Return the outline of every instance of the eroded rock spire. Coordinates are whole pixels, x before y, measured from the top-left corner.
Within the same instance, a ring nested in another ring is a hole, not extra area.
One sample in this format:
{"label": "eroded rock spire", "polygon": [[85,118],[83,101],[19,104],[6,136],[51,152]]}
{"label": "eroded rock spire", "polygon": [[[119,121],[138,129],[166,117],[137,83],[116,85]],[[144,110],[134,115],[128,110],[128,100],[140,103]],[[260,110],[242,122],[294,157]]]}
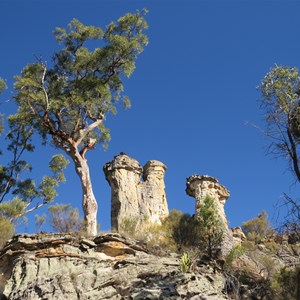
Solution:
{"label": "eroded rock spire", "polygon": [[160,224],[162,219],[168,216],[168,206],[165,192],[164,175],[167,168],[162,162],[155,160],[149,160],[143,168],[138,161],[128,156],[123,152],[119,155],[114,157],[112,161],[104,165],[103,169],[107,180],[111,188],[111,227],[117,231],[123,219],[136,218],[142,220],[146,220],[152,223]]}

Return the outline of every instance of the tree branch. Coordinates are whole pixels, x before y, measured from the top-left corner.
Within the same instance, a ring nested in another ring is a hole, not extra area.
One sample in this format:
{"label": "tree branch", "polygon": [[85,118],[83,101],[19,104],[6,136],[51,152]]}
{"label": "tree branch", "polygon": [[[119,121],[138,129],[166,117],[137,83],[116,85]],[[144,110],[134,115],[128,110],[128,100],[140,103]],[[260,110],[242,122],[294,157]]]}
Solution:
{"label": "tree branch", "polygon": [[287,130],[287,133],[291,147],[290,150],[291,150],[290,157],[291,157],[294,171],[299,182],[300,182],[300,175],[299,164],[298,160],[297,149],[296,144],[291,133],[291,131],[289,127]]}
{"label": "tree branch", "polygon": [[77,146],[78,146],[87,135],[102,123],[103,117],[103,115],[98,119],[92,123],[85,129],[80,130],[79,136],[76,140],[75,142]]}
{"label": "tree branch", "polygon": [[50,110],[49,109],[49,101],[48,94],[45,88],[45,83],[46,69],[46,65],[42,63],[41,65],[42,65],[43,70],[42,81],[41,79],[43,93],[44,93],[46,104],[46,111]]}

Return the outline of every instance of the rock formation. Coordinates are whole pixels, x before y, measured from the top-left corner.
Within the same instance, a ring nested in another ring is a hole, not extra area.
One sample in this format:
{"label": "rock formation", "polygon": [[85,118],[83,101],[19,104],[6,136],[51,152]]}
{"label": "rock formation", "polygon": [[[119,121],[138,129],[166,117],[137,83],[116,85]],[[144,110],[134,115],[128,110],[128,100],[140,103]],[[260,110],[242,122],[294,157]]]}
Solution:
{"label": "rock formation", "polygon": [[167,257],[155,256],[151,254],[136,241],[122,237],[118,234],[105,234],[97,237],[93,240],[75,237],[69,234],[41,234],[39,235],[17,235],[0,252],[0,299],[19,300],[36,300],[49,299],[53,300],[68,299],[72,300],[103,299],[117,300],[124,299],[195,299],[221,300],[230,299],[224,293],[225,278],[218,272],[207,266],[197,268],[197,273],[181,273],[180,268],[180,257],[174,254]]}
{"label": "rock formation", "polygon": [[232,228],[231,229],[233,237],[237,244],[241,244],[242,242],[246,240],[246,237],[240,226]]}
{"label": "rock formation", "polygon": [[206,196],[212,196],[215,200],[216,206],[218,214],[225,228],[228,229],[228,223],[224,209],[224,205],[230,194],[230,192],[224,186],[219,183],[217,179],[207,175],[193,175],[187,178],[186,187],[186,193],[190,196],[194,197],[196,201],[195,214],[196,217],[199,216],[201,205],[204,200]]}
{"label": "rock formation", "polygon": [[225,203],[228,198],[230,194],[226,187],[220,184],[216,178],[206,175],[193,175],[187,178],[186,187],[186,193],[190,196],[194,197],[196,201],[195,210],[195,217],[197,218],[199,215],[201,206],[206,196],[211,196],[215,201],[217,213],[224,227],[223,234],[223,239],[221,247],[221,251],[223,255],[227,255],[235,244],[240,243],[240,241],[234,239],[232,231],[228,227],[228,223],[225,212],[224,207]]}
{"label": "rock formation", "polygon": [[134,159],[123,153],[113,158],[115,159],[104,165],[103,169],[107,180],[111,188],[111,228],[118,230],[123,219],[136,218],[141,220],[145,219],[153,223],[160,224],[161,220],[167,216],[168,216],[168,208],[165,191],[164,176],[167,167],[159,161],[151,160],[143,167]]}

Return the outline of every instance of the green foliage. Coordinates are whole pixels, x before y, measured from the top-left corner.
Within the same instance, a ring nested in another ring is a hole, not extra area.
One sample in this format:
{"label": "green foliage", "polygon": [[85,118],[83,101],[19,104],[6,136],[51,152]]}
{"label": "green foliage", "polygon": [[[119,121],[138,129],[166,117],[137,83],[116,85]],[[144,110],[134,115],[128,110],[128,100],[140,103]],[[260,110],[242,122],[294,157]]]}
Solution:
{"label": "green foliage", "polygon": [[39,232],[42,226],[46,221],[46,214],[44,214],[41,216],[40,217],[37,213],[35,216],[35,221],[36,231]]}
{"label": "green foliage", "polygon": [[201,252],[207,253],[210,258],[213,258],[216,251],[221,245],[223,238],[223,225],[217,213],[215,203],[212,197],[207,196],[203,201],[199,214],[196,218],[175,210],[170,212],[170,215],[164,220],[163,225],[164,229],[167,233],[168,237],[174,241],[179,251],[181,251],[185,249],[196,248]]}
{"label": "green foliage", "polygon": [[49,222],[53,229],[58,232],[76,232],[81,231],[84,225],[84,223],[80,216],[77,208],[71,208],[73,207],[69,204],[55,204],[57,205],[50,206],[48,207],[49,217]]}
{"label": "green foliage", "polygon": [[258,243],[265,238],[273,235],[274,234],[274,230],[269,222],[267,213],[263,210],[257,217],[246,222],[242,224],[242,228],[248,240]]}
{"label": "green foliage", "polygon": [[199,224],[202,229],[202,235],[203,243],[202,247],[206,250],[211,259],[214,255],[214,250],[220,248],[223,238],[224,233],[223,230],[224,227],[217,213],[215,199],[207,195],[204,200],[200,209],[199,217],[198,218]]}
{"label": "green foliage", "polygon": [[193,247],[198,247],[202,242],[202,229],[198,221],[193,217],[187,214],[183,214],[183,213],[177,210],[172,210],[167,218],[163,221],[163,227],[166,233],[167,238],[173,241],[179,251]]}
{"label": "green foliage", "polygon": [[[259,87],[262,95],[261,104],[266,122],[266,126],[265,135],[269,138],[271,142],[268,149],[268,153],[276,157],[282,157],[289,162],[289,169],[296,178],[299,183],[300,181],[299,148],[300,142],[300,76],[299,71],[296,67],[276,66],[267,73]],[[291,234],[299,238],[300,226],[300,217],[299,200],[295,200],[284,194],[283,203],[287,210],[286,219],[282,227],[286,227],[287,234]]]}
{"label": "green foliage", "polygon": [[[67,29],[61,28],[54,29],[54,35],[60,46],[59,50],[54,53],[52,63],[48,65],[41,61],[25,66],[21,74],[15,77],[16,81],[14,86],[16,93],[14,99],[18,107],[18,112],[9,118],[11,124],[25,125],[31,128],[40,135],[44,144],[50,143],[56,147],[63,150],[74,162],[77,174],[81,180],[87,233],[92,236],[96,234],[96,221],[94,211],[97,205],[90,182],[89,169],[84,154],[101,142],[105,147],[110,139],[109,129],[105,127],[104,122],[108,114],[115,114],[117,110],[117,103],[122,101],[125,108],[130,106],[129,98],[124,93],[123,79],[130,76],[135,68],[135,61],[149,41],[143,32],[147,27],[143,11],[135,14],[127,14],[115,22],[110,23],[105,29],[85,25],[75,18],[71,21]],[[41,186],[47,194],[47,202],[55,195],[50,190],[56,185],[52,179],[45,178]]]}
{"label": "green foliage", "polygon": [[[52,67],[48,67],[45,63],[39,61],[24,68],[21,75],[16,76],[15,88],[17,92],[15,100],[19,107],[18,113],[10,118],[11,122],[16,122],[33,126],[41,135],[45,142],[47,135],[51,135],[53,144],[70,154],[70,147],[78,144],[85,145],[89,138],[95,138],[97,142],[106,142],[110,139],[109,132],[102,123],[106,113],[116,113],[116,102],[124,99],[124,106],[129,107],[129,98],[123,94],[123,86],[122,75],[130,77],[135,67],[135,61],[148,42],[143,32],[148,26],[143,16],[144,11],[135,14],[128,14],[107,26],[105,30],[92,26],[87,26],[76,19],[72,20],[67,29],[58,28],[53,32],[62,49],[54,54]],[[96,47],[91,50],[87,44],[91,39]]]}
{"label": "green foliage", "polygon": [[234,246],[233,246],[229,253],[225,256],[225,268],[228,270],[232,270],[234,260],[235,260],[244,254],[246,250],[245,249],[244,247],[238,244]]}
{"label": "green foliage", "polygon": [[10,220],[11,222],[16,220],[21,216],[25,214],[25,210],[26,202],[19,198],[20,197],[15,197],[14,199],[4,202],[0,204],[0,217]]}
{"label": "green foliage", "polygon": [[7,219],[1,216],[0,217],[0,250],[8,240],[13,236],[15,229],[14,225]]}
{"label": "green foliage", "polygon": [[289,268],[285,268],[281,269],[279,273],[275,275],[274,276],[271,286],[276,295],[275,299],[283,299],[288,300],[299,299],[300,293],[300,268],[298,267],[297,267],[293,269]]}
{"label": "green foliage", "polygon": [[5,89],[7,88],[5,81],[1,78],[0,79],[0,93]]}
{"label": "green foliage", "polygon": [[180,268],[181,272],[186,273],[188,272],[192,264],[192,261],[188,254],[189,253],[184,252],[181,258],[181,266]]}
{"label": "green foliage", "polygon": [[138,227],[140,224],[141,223],[139,218],[137,217],[131,217],[129,218],[123,218],[120,223],[119,225],[118,232],[126,236],[132,237],[136,237],[137,231],[138,231]]}
{"label": "green foliage", "polygon": [[11,141],[7,148],[12,154],[12,160],[6,165],[0,165],[0,216],[1,216],[13,222],[28,213],[39,208],[44,205],[52,202],[57,194],[56,189],[60,182],[64,181],[63,170],[66,166],[68,162],[62,155],[54,155],[49,164],[49,167],[54,174],[51,176],[44,176],[40,184],[37,185],[31,178],[22,179],[21,175],[32,169],[30,165],[21,158],[25,151],[33,152],[34,148],[30,140],[33,132],[23,126],[16,127],[12,124],[11,129],[7,137]]}
{"label": "green foliage", "polygon": [[[277,116],[285,114],[284,115],[288,116],[295,107],[295,106],[299,104],[299,99],[300,77],[299,73],[297,68],[282,66],[276,66],[267,73],[259,87],[263,97],[262,101],[262,105],[267,109],[267,117],[272,113],[276,112]],[[272,118],[266,118],[267,121],[273,123]]]}

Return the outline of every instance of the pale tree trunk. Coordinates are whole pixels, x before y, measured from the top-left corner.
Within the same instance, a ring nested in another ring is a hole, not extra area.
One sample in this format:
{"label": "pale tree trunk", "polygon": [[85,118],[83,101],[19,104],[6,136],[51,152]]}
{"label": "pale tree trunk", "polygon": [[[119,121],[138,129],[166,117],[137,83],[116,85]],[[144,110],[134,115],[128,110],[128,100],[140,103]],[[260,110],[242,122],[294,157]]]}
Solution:
{"label": "pale tree trunk", "polygon": [[87,236],[97,236],[97,213],[98,207],[96,199],[93,192],[89,169],[87,162],[85,158],[81,156],[79,152],[76,152],[73,157],[75,165],[75,170],[79,177],[81,182],[83,195],[82,204],[84,213],[84,217],[86,229]]}

